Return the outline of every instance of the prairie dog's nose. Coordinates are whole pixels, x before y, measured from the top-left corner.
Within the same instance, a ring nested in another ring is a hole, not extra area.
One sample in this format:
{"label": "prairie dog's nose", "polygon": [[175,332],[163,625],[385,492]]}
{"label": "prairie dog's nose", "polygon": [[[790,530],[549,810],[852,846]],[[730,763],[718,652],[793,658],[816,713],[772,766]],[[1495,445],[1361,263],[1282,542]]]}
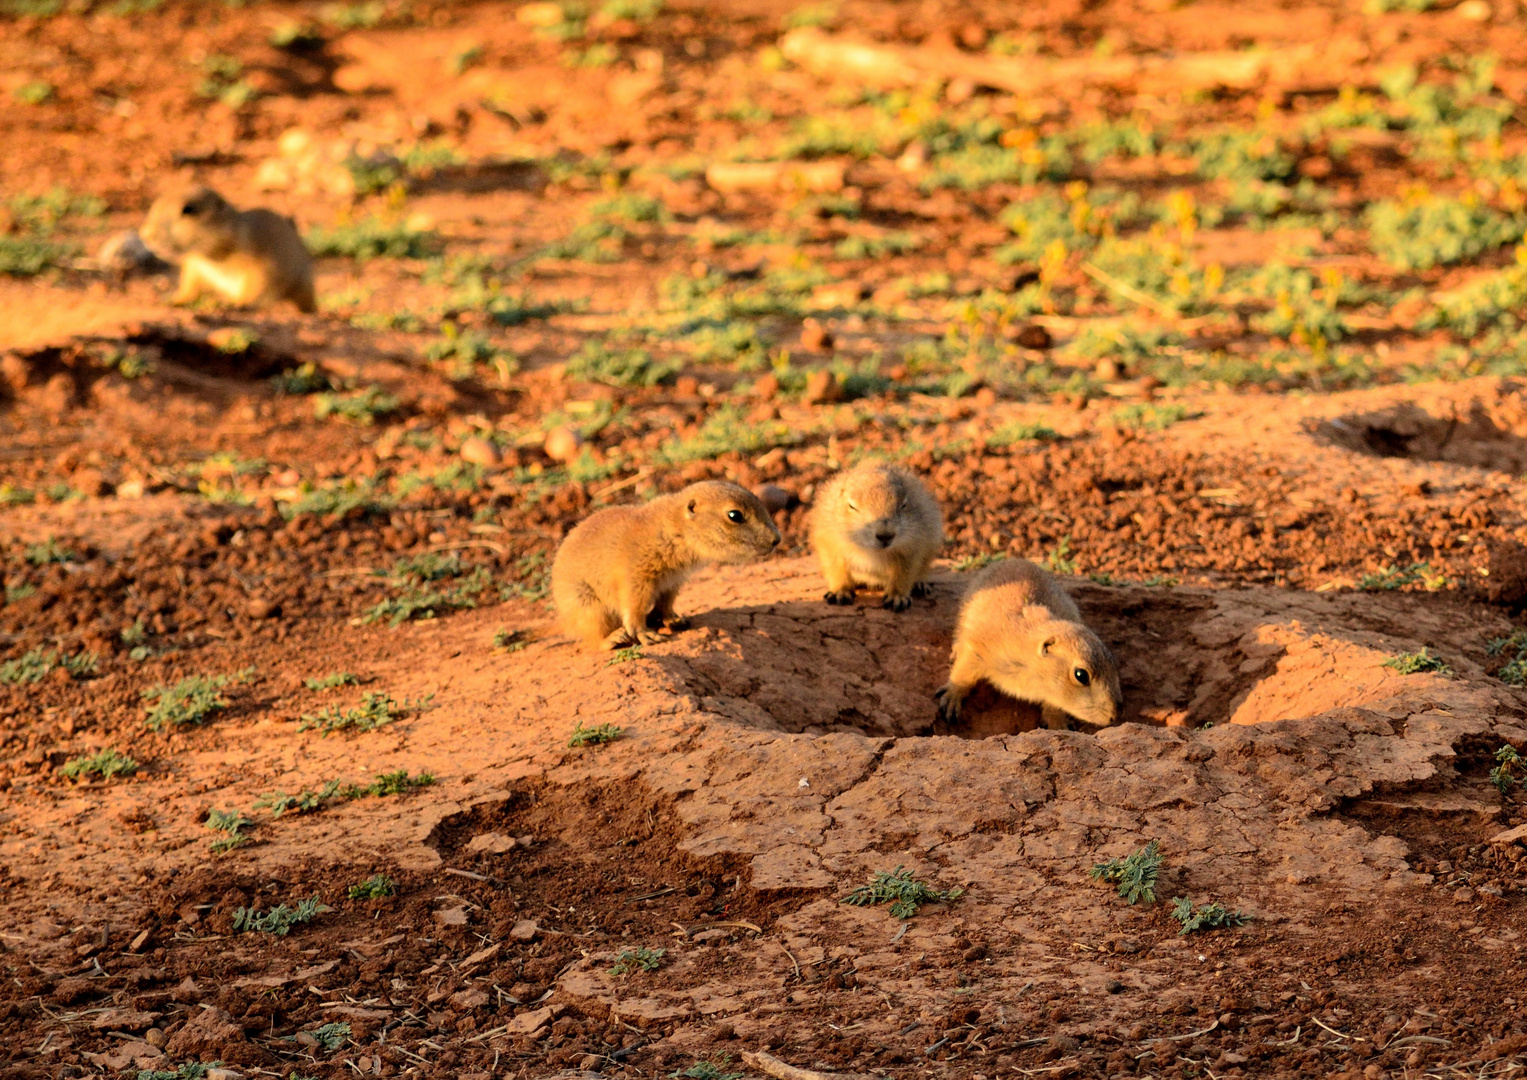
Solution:
{"label": "prairie dog's nose", "polygon": [[895,538],[895,531],[891,529],[879,529],[875,534],[877,540],[882,547],[889,547]]}

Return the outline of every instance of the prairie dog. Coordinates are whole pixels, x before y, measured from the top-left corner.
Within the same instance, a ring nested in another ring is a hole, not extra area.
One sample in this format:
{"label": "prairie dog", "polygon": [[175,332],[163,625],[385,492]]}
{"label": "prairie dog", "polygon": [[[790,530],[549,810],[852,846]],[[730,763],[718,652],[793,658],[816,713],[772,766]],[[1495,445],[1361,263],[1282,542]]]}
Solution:
{"label": "prairie dog", "polygon": [[198,187],[162,196],[152,205],[139,235],[154,255],[180,266],[179,287],[172,301],[177,304],[191,303],[206,290],[239,305],[289,300],[304,312],[316,311],[312,259],[291,220],[268,209],[239,211],[209,187]]}
{"label": "prairie dog", "polygon": [[921,579],[944,541],[942,514],[938,503],[916,475],[899,465],[867,461],[828,480],[817,497],[810,524],[811,539],[829,588],[823,598],[830,604],[852,604],[857,586],[867,586],[884,590],[883,607],[899,612],[909,609],[912,595],[927,595],[928,587]]}
{"label": "prairie dog", "polygon": [[703,481],[640,506],[611,507],[596,512],[573,528],[559,547],[552,569],[552,595],[565,630],[589,647],[611,649],[658,642],[657,628],[683,629],[688,623],[675,613],[673,601],[690,572],[704,562],[739,564],[759,560],[770,553],[782,538],[761,501],[746,489],[726,481]]}
{"label": "prairie dog", "polygon": [[1117,722],[1122,698],[1116,663],[1109,650],[1093,631],[1084,625],[1074,601],[1049,574],[1028,560],[1009,559],[994,563],[973,576],[962,605],[953,644],[949,681],[935,693],[941,718],[951,722],[958,719],[964,698],[981,679],[1015,699],[1040,704],[1047,728],[1065,728],[1067,715],[1101,727]]}

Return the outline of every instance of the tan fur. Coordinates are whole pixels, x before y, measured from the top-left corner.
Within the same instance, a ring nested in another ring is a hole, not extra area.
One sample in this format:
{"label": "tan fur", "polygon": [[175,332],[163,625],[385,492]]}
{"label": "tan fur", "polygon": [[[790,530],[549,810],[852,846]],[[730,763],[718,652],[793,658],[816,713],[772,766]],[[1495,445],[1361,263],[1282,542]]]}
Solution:
{"label": "tan fur", "polygon": [[1116,663],[1104,643],[1083,623],[1077,605],[1048,573],[1027,560],[1009,559],[992,564],[972,577],[960,614],[952,649],[949,681],[936,693],[940,714],[946,721],[957,721],[964,697],[981,681],[1018,700],[1041,704],[1047,727],[1064,728],[1068,716],[1102,727],[1117,722],[1122,699]]}
{"label": "tan fur", "polygon": [[304,312],[316,311],[312,260],[291,219],[266,209],[239,211],[210,188],[198,187],[161,196],[152,206],[139,234],[147,247],[159,257],[180,265],[180,282],[172,302],[187,305],[209,290],[238,306],[289,300]]}
{"label": "tan fur", "polygon": [[610,649],[657,642],[659,625],[682,630],[687,623],[674,612],[674,599],[689,573],[704,562],[739,564],[763,558],[777,545],[781,537],[762,502],[745,488],[725,481],[704,481],[640,506],[621,506],[599,510],[574,528],[559,547],[552,570],[552,596],[566,631],[589,647]]}
{"label": "tan fur", "polygon": [[863,586],[884,590],[883,607],[902,612],[909,607],[912,595],[925,595],[929,587],[921,580],[944,541],[941,507],[916,475],[899,465],[867,461],[828,480],[816,498],[810,525],[811,540],[829,588],[824,598],[829,604],[852,604],[856,588]]}

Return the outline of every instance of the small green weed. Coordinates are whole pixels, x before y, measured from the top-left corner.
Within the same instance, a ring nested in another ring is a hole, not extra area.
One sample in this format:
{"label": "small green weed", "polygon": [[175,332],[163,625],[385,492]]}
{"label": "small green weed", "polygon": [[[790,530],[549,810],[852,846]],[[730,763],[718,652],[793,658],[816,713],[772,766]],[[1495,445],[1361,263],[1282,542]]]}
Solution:
{"label": "small green weed", "polygon": [[210,849],[214,854],[224,854],[249,842],[251,838],[244,831],[255,823],[237,810],[229,811],[213,809],[209,812],[206,824],[208,829],[224,834],[211,842]]}
{"label": "small green weed", "polygon": [[227,708],[230,703],[220,692],[230,679],[226,676],[189,676],[170,686],[159,685],[143,691],[147,711],[146,724],[153,731],[160,731],[169,726],[177,727],[201,723],[213,712]]}
{"label": "small green weed", "polygon": [[870,884],[858,886],[839,900],[851,906],[864,906],[891,903],[890,914],[898,919],[907,919],[916,915],[923,904],[952,902],[964,894],[964,890],[958,887],[945,890],[936,890],[914,878],[913,873],[899,865],[892,872],[876,871]]}
{"label": "small green weed", "polygon": [[432,361],[449,362],[448,373],[451,379],[459,381],[472,377],[478,364],[488,364],[509,374],[518,370],[519,362],[512,354],[494,345],[487,335],[472,331],[462,331],[452,319],[442,322],[442,337],[428,345],[425,351],[426,358]]}
{"label": "small green weed", "polygon": [[349,671],[338,671],[325,676],[308,678],[303,681],[308,690],[317,691],[325,691],[348,685],[359,685],[359,678]]}
{"label": "small green weed", "polygon": [[663,964],[666,950],[661,948],[654,949],[643,947],[635,950],[629,949],[622,950],[609,970],[612,974],[624,976],[639,971],[650,972],[658,970]]}
{"label": "small green weed", "polygon": [[117,775],[128,776],[137,771],[138,763],[133,759],[121,754],[112,748],[103,748],[93,755],[72,758],[64,764],[61,770],[66,777],[76,780],[84,779],[94,775],[99,776],[102,781],[108,781]]}
{"label": "small green weed", "polygon": [[[401,589],[398,594],[376,604],[364,614],[363,621],[368,624],[385,619],[392,628],[415,619],[433,619],[442,610],[476,608],[482,593],[492,578],[486,567],[478,567],[468,573],[455,555],[445,558],[430,553],[413,560],[405,559],[395,564],[391,578],[393,584]],[[453,579],[449,586],[437,585],[446,579]]]}
{"label": "small green weed", "polygon": [[1501,746],[1497,751],[1495,757],[1497,764],[1490,772],[1490,780],[1503,795],[1508,794],[1514,784],[1527,784],[1527,776],[1517,776],[1519,772],[1527,774],[1527,765],[1515,747],[1508,744]]}
{"label": "small green weed", "polygon": [[343,731],[372,732],[401,718],[395,710],[399,704],[387,694],[380,692],[367,692],[359,706],[344,711],[336,707],[328,707],[316,714],[303,714],[296,729],[300,732],[317,729],[325,736]]}
{"label": "small green weed", "polygon": [[607,744],[616,740],[624,729],[612,723],[606,723],[590,728],[584,726],[581,721],[576,724],[568,743],[569,748]]}
{"label": "small green weed", "polygon": [[671,379],[682,370],[682,365],[669,361],[654,360],[650,353],[640,350],[612,351],[604,342],[590,341],[568,361],[564,370],[564,378],[575,381],[597,383],[613,386],[655,386]]}
{"label": "small green weed", "polygon": [[328,229],[314,229],[307,234],[306,243],[314,257],[343,257],[361,261],[377,258],[424,258],[439,253],[441,238],[432,231],[416,229],[403,222],[386,222],[373,217]]}
{"label": "small green weed", "polygon": [[986,438],[985,443],[988,449],[1007,447],[1021,442],[1058,440],[1060,436],[1052,429],[1043,423],[1035,422],[1019,422],[1015,421],[993,430]]}
{"label": "small green weed", "polygon": [[523,650],[529,644],[529,637],[525,631],[518,629],[511,630],[506,628],[496,630],[493,639],[493,647],[496,651],[515,652]]}
{"label": "small green weed", "polygon": [[33,649],[17,659],[0,664],[0,684],[38,683],[52,670],[62,668],[75,678],[82,678],[94,673],[98,666],[98,656],[92,652],[83,652],[70,656],[55,650]]}
{"label": "small green weed", "polygon": [[339,1050],[352,1035],[352,1029],[349,1023],[342,1022],[330,1022],[313,1029],[312,1033],[317,1040],[321,1048],[331,1053]]}
{"label": "small green weed", "polygon": [[253,805],[255,810],[269,809],[272,819],[278,818],[289,812],[300,814],[314,812],[322,808],[325,801],[341,794],[342,786],[338,780],[326,782],[317,792],[306,788],[297,795],[289,795],[284,792],[273,792],[262,795]]}
{"label": "small green weed", "polygon": [[660,446],[653,456],[655,462],[668,465],[682,465],[693,461],[712,459],[727,453],[757,454],[778,446],[796,445],[806,437],[797,427],[783,421],[749,422],[737,407],[728,405],[714,410],[693,436],[673,440]]}
{"label": "small green weed", "polygon": [[40,566],[78,561],[78,557],[73,551],[51,538],[43,542],[27,546],[24,552],[24,559],[33,566]]}
{"label": "small green weed", "polygon": [[403,794],[416,789],[434,785],[438,779],[426,770],[415,776],[410,776],[407,769],[377,775],[371,783],[362,787],[351,785],[343,789],[341,793],[344,797],[352,799],[368,796],[385,797]]}
{"label": "small green weed", "polygon": [[1201,905],[1195,909],[1190,897],[1185,896],[1174,899],[1171,914],[1181,925],[1179,936],[1203,930],[1227,928],[1245,924],[1251,918],[1238,911],[1230,911],[1217,902]]}
{"label": "small green weed", "polygon": [[133,1080],[205,1080],[209,1067],[198,1062],[186,1062],[171,1070],[138,1070]]}
{"label": "small green weed", "polygon": [[631,646],[614,651],[604,666],[614,666],[645,658],[640,646]]}
{"label": "small green weed", "polygon": [[1114,410],[1109,419],[1115,428],[1152,432],[1159,432],[1193,415],[1187,407],[1179,405],[1157,405],[1138,403],[1124,406]]}
{"label": "small green weed", "polygon": [[[235,933],[258,932],[285,937],[294,926],[310,923],[317,915],[333,910],[315,895],[292,906],[281,904],[262,913],[257,907],[239,908],[235,910],[233,928]],[[350,1031],[346,1025],[346,1034]]]}
{"label": "small green weed", "polygon": [[1489,208],[1476,195],[1458,199],[1421,194],[1400,202],[1386,200],[1375,205],[1368,212],[1371,245],[1376,254],[1400,270],[1421,270],[1468,260],[1496,247],[1521,239],[1527,222],[1520,217],[1507,217]]}
{"label": "small green weed", "polygon": [[1165,860],[1158,841],[1153,841],[1124,859],[1114,858],[1105,863],[1095,864],[1088,873],[1092,879],[1115,885],[1119,895],[1132,905],[1142,901],[1148,904],[1157,902],[1155,887]]}
{"label": "small green weed", "polygon": [[1431,591],[1443,588],[1447,582],[1445,575],[1434,572],[1427,563],[1416,563],[1404,569],[1386,565],[1375,572],[1362,574],[1358,582],[1358,588],[1363,591],[1391,591],[1418,584]]}
{"label": "small green weed", "polygon": [[316,488],[309,488],[305,485],[296,498],[279,504],[281,513],[288,520],[307,514],[341,517],[353,510],[360,509],[370,512],[386,512],[395,505],[395,499],[379,489],[373,480],[366,478],[358,482],[350,479]]}
{"label": "small green weed", "polygon": [[1517,686],[1527,686],[1527,629],[1517,629],[1507,638],[1493,639],[1487,642],[1486,649],[1489,656],[1498,656],[1509,652],[1513,657],[1496,673],[1496,677],[1508,685]]}
{"label": "small green weed", "polygon": [[399,399],[376,385],[370,385],[362,390],[346,393],[329,392],[318,394],[314,401],[314,416],[319,419],[324,419],[332,415],[348,422],[368,426],[374,425],[379,417],[387,416],[398,411],[400,404]]}
{"label": "small green weed", "polygon": [[56,89],[52,83],[42,80],[31,80],[16,87],[12,94],[19,101],[30,106],[40,106],[49,102],[55,95]]}
{"label": "small green weed", "polygon": [[287,369],[270,379],[275,392],[286,395],[308,395],[333,389],[333,384],[327,375],[319,370],[314,362],[308,361],[294,368]]}
{"label": "small green weed", "polygon": [[951,569],[957,573],[979,570],[992,563],[1007,558],[1006,553],[992,552],[982,552],[976,554],[965,556],[957,560],[952,564]]}
{"label": "small green weed", "polygon": [[1055,548],[1050,551],[1046,558],[1046,566],[1053,573],[1071,575],[1077,573],[1078,561],[1072,557],[1071,546],[1071,537],[1067,535],[1061,538]]}
{"label": "small green weed", "polygon": [[1175,577],[1162,574],[1154,574],[1144,580],[1142,583],[1145,587],[1174,587],[1180,584],[1180,579]]}
{"label": "small green weed", "polygon": [[1417,652],[1403,653],[1385,661],[1383,666],[1396,670],[1403,675],[1431,672],[1447,677],[1453,677],[1455,672],[1448,664],[1439,658],[1430,654],[1426,646]]}
{"label": "small green weed", "polygon": [[667,1074],[670,1080],[740,1080],[745,1074],[741,1072],[726,1072],[722,1067],[730,1063],[730,1055],[724,1055],[721,1066],[712,1061],[699,1061],[687,1068]]}
{"label": "small green weed", "polygon": [[362,899],[376,899],[395,895],[397,890],[397,882],[382,873],[378,873],[365,880],[349,887],[347,891],[348,898],[353,900]]}

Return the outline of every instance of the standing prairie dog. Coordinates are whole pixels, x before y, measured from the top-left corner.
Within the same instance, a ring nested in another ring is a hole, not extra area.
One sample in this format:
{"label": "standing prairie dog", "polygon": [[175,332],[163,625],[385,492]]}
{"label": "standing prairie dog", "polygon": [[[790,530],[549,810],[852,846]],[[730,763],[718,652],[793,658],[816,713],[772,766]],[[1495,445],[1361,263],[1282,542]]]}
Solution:
{"label": "standing prairie dog", "polygon": [[941,718],[950,722],[958,720],[964,698],[982,680],[1015,699],[1040,704],[1046,727],[1064,728],[1068,715],[1100,727],[1117,722],[1122,699],[1116,664],[1109,650],[1093,631],[1084,625],[1074,601],[1049,574],[1028,560],[1008,559],[990,565],[973,577],[962,605],[952,649],[949,681],[935,693]]}
{"label": "standing prairie dog", "polygon": [[739,564],[758,560],[769,554],[782,538],[761,501],[746,489],[726,481],[703,481],[640,506],[608,507],[589,516],[569,533],[557,551],[552,570],[552,595],[565,630],[591,648],[611,649],[657,642],[660,625],[682,630],[687,624],[674,610],[674,599],[690,572],[704,562]]}
{"label": "standing prairie dog", "polygon": [[822,488],[811,516],[810,535],[829,588],[824,597],[828,604],[852,604],[857,586],[865,586],[884,590],[883,607],[896,611],[908,610],[913,595],[927,595],[928,587],[921,579],[944,542],[941,507],[915,474],[897,464],[867,461],[830,479]]}
{"label": "standing prairie dog", "polygon": [[154,255],[180,265],[180,281],[173,303],[191,303],[206,290],[238,305],[289,300],[305,313],[316,311],[312,260],[291,219],[266,209],[239,211],[209,187],[198,187],[162,196],[152,205],[139,235]]}

